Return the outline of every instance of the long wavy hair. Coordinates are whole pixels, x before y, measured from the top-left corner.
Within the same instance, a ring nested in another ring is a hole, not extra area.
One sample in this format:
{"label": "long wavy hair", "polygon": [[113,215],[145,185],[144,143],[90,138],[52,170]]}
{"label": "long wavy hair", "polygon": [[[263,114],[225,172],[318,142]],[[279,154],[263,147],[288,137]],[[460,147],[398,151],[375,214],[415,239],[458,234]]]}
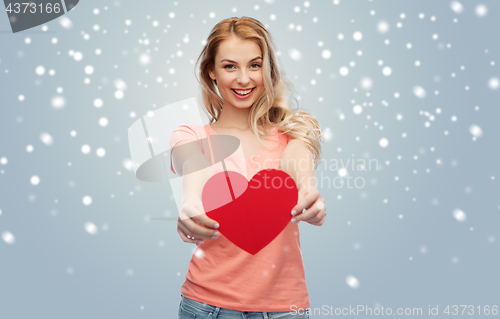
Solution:
{"label": "long wavy hair", "polygon": [[[248,119],[248,124],[252,131],[262,143],[259,133],[259,126],[277,125],[278,129],[293,138],[299,139],[306,143],[313,156],[315,170],[321,158],[321,144],[323,137],[319,123],[311,114],[298,108],[298,100],[294,97],[295,88],[292,83],[288,80],[277,59],[275,46],[270,34],[263,24],[254,18],[244,16],[240,18],[234,17],[223,20],[216,24],[211,31],[204,47],[196,62],[195,67],[201,59],[198,81],[201,87],[202,100],[210,118],[210,124],[217,121],[222,111],[223,99],[217,92],[216,81],[210,78],[209,71],[215,70],[215,57],[221,43],[229,38],[235,36],[242,40],[250,40],[259,45],[263,55],[262,71],[264,87],[264,92],[251,107]],[[268,137],[268,133],[264,131],[263,136]],[[296,107],[291,108],[292,104]]]}

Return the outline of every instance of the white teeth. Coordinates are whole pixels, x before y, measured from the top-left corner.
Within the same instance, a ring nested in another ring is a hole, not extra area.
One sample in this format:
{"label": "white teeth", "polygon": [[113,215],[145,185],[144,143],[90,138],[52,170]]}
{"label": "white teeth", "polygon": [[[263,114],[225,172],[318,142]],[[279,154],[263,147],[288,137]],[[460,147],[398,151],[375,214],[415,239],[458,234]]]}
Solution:
{"label": "white teeth", "polygon": [[241,95],[245,95],[251,92],[252,90],[253,89],[242,91],[233,89],[236,93]]}

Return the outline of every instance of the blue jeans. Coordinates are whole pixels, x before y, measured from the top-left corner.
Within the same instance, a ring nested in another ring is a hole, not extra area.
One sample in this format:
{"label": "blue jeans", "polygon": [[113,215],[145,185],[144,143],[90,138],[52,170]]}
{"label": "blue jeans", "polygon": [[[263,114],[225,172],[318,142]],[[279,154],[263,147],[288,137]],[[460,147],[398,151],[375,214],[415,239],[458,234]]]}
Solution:
{"label": "blue jeans", "polygon": [[241,311],[218,307],[196,301],[188,298],[181,295],[181,300],[178,313],[178,318],[181,319],[256,319],[309,319],[309,316],[303,310],[304,314],[300,315],[295,311],[277,312],[247,312]]}

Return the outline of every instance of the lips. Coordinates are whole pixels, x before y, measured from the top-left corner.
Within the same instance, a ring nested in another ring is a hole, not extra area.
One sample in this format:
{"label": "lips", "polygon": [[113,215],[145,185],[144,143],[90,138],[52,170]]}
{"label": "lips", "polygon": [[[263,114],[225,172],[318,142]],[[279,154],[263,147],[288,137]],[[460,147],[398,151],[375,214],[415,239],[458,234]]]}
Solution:
{"label": "lips", "polygon": [[[244,95],[241,96],[243,96],[247,95],[251,93],[252,93],[255,88],[256,87],[252,88],[250,92]],[[237,94],[240,94],[235,91],[237,89],[232,89],[234,88],[230,89]],[[249,90],[247,89],[239,89],[237,90],[243,91]]]}

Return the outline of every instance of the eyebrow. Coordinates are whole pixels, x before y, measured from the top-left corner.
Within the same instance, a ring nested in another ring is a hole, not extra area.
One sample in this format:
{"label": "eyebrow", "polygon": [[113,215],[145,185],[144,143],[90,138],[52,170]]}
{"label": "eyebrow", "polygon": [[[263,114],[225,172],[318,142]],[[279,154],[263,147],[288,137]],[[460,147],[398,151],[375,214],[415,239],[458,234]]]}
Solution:
{"label": "eyebrow", "polygon": [[[220,61],[221,63],[225,61],[227,61],[232,63],[239,64],[236,62],[228,59],[224,59]],[[261,59],[263,59],[259,56],[257,57],[256,57],[249,61],[249,63],[256,60]]]}

